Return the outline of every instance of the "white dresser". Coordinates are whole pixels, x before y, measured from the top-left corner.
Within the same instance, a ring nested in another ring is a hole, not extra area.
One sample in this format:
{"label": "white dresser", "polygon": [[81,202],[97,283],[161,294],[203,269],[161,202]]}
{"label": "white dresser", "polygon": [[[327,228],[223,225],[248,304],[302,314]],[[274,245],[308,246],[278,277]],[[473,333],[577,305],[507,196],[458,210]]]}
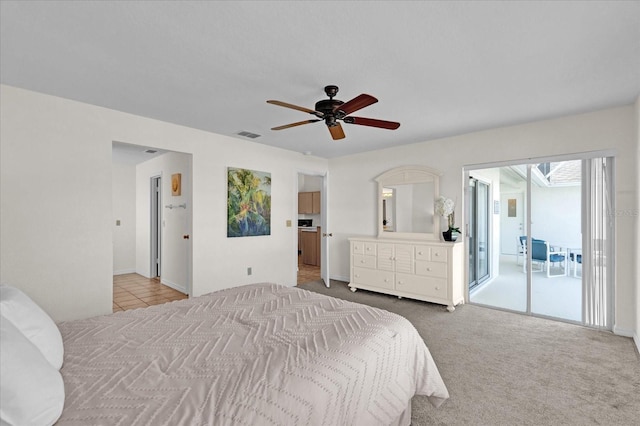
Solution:
{"label": "white dresser", "polygon": [[402,240],[371,238],[349,238],[351,262],[349,286],[353,292],[362,289],[445,305],[450,312],[454,311],[457,304],[464,303],[464,256],[462,243],[412,240]]}

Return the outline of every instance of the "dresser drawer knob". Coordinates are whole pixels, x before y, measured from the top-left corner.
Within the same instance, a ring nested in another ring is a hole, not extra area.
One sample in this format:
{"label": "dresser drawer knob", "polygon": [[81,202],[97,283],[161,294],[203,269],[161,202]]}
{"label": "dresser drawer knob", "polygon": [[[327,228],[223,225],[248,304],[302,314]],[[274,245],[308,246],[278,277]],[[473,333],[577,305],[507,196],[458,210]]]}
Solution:
{"label": "dresser drawer knob", "polygon": [[355,274],[355,277],[358,278],[361,276],[359,274]]}
{"label": "dresser drawer knob", "polygon": [[421,251],[417,253],[420,255],[423,255],[423,252]]}
{"label": "dresser drawer knob", "polygon": [[431,268],[429,267],[427,267],[427,271],[431,271]]}
{"label": "dresser drawer knob", "polygon": [[439,253],[435,253],[436,258],[438,255],[439,257]]}
{"label": "dresser drawer knob", "polygon": [[365,260],[361,260],[361,264],[362,262],[363,264],[367,262]]}
{"label": "dresser drawer knob", "polygon": [[436,285],[435,290],[440,290],[440,288],[441,287],[437,286]]}
{"label": "dresser drawer knob", "polygon": [[403,281],[399,281],[399,282],[397,283],[401,285],[405,283]]}

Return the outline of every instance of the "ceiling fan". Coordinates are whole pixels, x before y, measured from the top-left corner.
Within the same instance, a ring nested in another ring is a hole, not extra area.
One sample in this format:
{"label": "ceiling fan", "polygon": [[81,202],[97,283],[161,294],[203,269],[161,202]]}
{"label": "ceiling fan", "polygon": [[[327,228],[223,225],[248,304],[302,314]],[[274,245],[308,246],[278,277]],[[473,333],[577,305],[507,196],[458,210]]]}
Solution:
{"label": "ceiling fan", "polygon": [[324,120],[334,140],[346,138],[338,119],[348,124],[354,124],[393,130],[397,129],[401,123],[382,120],[360,117],[349,116],[350,114],[377,102],[379,100],[369,94],[362,94],[346,102],[334,99],[339,89],[336,85],[327,85],[324,90],[329,99],[320,100],[315,105],[315,110],[275,100],[268,100],[267,103],[297,110],[308,113],[319,118],[311,119],[275,127],[270,130],[280,130]]}

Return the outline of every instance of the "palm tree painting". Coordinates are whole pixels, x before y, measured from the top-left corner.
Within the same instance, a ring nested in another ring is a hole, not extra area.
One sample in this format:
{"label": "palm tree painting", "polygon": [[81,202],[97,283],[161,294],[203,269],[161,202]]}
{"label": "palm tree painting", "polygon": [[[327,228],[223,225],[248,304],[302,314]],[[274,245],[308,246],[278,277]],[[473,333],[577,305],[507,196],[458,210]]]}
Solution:
{"label": "palm tree painting", "polygon": [[270,235],[271,197],[271,175],[268,173],[228,167],[228,200],[227,205],[228,219],[227,237],[239,237],[265,235]]}

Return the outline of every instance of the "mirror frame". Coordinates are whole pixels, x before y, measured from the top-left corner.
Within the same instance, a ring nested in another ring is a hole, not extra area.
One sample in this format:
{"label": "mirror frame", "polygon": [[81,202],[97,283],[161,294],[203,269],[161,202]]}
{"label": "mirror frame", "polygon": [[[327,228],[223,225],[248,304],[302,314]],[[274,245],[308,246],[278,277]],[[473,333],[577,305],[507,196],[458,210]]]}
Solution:
{"label": "mirror frame", "polygon": [[433,233],[415,233],[393,232],[385,232],[383,229],[383,187],[390,185],[395,185],[419,183],[434,182],[434,200],[432,200],[432,206],[439,195],[440,184],[439,179],[442,174],[439,171],[423,166],[414,165],[397,167],[389,170],[376,177],[375,180],[378,184],[377,199],[378,209],[378,238],[397,239],[405,239],[440,240],[440,216],[436,215],[434,207],[433,222]]}

